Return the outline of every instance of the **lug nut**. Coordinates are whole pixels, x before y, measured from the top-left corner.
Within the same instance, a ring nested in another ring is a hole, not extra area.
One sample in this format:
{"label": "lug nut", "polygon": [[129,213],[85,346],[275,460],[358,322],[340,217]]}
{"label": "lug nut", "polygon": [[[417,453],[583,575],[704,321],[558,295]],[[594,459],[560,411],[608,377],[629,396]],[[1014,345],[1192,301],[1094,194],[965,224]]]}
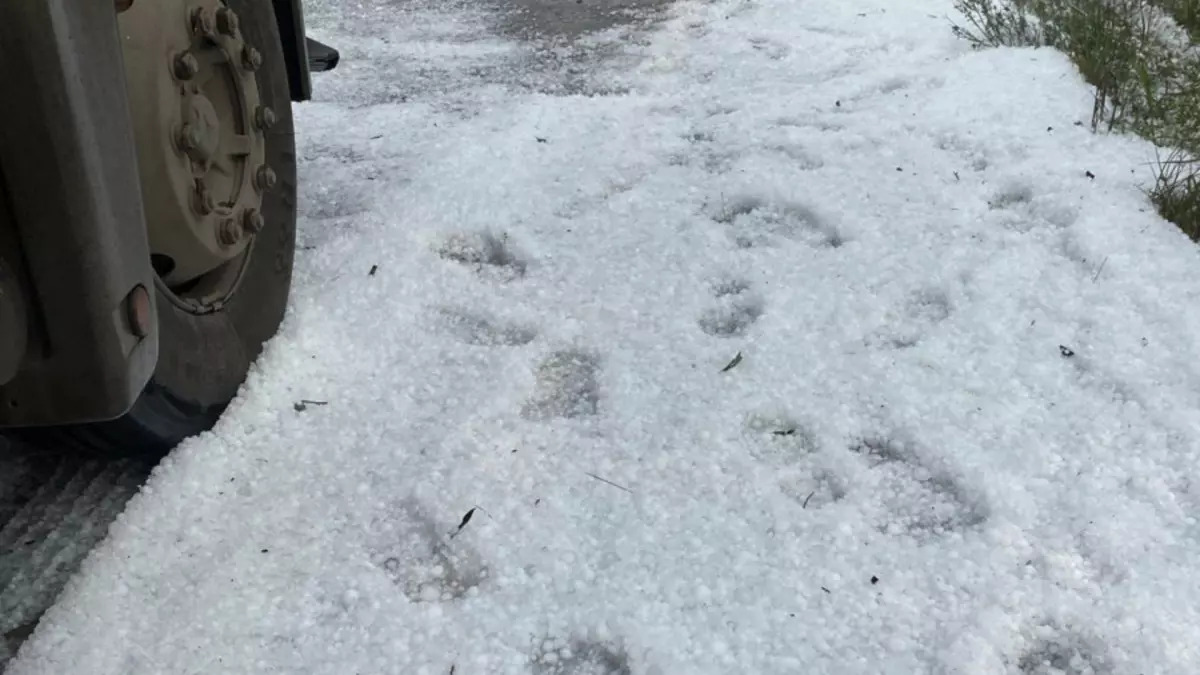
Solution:
{"label": "lug nut", "polygon": [[250,71],[256,71],[262,64],[262,56],[260,52],[253,47],[248,45],[243,48],[241,55],[242,63],[245,68]]}
{"label": "lug nut", "polygon": [[215,201],[205,184],[201,181],[197,179],[193,193],[192,208],[200,215],[207,215],[213,212],[215,208]]}
{"label": "lug nut", "polygon": [[277,175],[269,166],[263,165],[257,171],[255,177],[255,185],[261,191],[271,190],[275,187],[277,180]]}
{"label": "lug nut", "polygon": [[238,17],[234,11],[226,7],[217,10],[216,19],[217,30],[222,34],[229,37],[235,37],[238,31],[239,25]]}
{"label": "lug nut", "polygon": [[241,224],[234,218],[226,218],[221,221],[217,233],[219,243],[223,246],[228,247],[236,245],[241,239],[243,235],[243,229]]}
{"label": "lug nut", "polygon": [[213,15],[207,8],[201,7],[194,9],[191,15],[191,29],[194,36],[198,37],[211,38],[215,37],[215,23]]}
{"label": "lug nut", "polygon": [[276,123],[277,118],[274,112],[270,107],[264,106],[259,106],[255,111],[255,124],[259,129],[266,130],[272,127]]}
{"label": "lug nut", "polygon": [[256,209],[251,208],[246,210],[243,216],[243,226],[244,230],[252,234],[257,234],[262,230],[265,225],[265,220],[261,213]]}
{"label": "lug nut", "polygon": [[180,80],[189,80],[198,74],[200,68],[200,64],[197,58],[192,54],[188,52],[183,52],[175,56],[173,63],[173,74]]}
{"label": "lug nut", "polygon": [[200,148],[203,142],[203,135],[200,129],[193,125],[189,124],[184,124],[181,128],[178,137],[178,141],[180,148],[187,152],[195,151]]}

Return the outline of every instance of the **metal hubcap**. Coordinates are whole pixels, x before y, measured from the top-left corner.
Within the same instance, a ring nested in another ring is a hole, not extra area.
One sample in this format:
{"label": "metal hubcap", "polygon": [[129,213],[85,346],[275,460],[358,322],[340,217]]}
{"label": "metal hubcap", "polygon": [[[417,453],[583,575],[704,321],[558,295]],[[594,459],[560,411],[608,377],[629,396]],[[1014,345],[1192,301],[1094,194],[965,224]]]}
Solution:
{"label": "metal hubcap", "polygon": [[263,228],[261,210],[264,191],[270,188],[262,176],[275,173],[266,165],[266,134],[275,120],[274,111],[262,105],[255,73],[262,64],[262,54],[245,40],[239,16],[219,0],[162,0],[136,3],[119,15],[150,244],[156,271],[167,287],[192,309],[211,308],[230,294],[255,233]]}

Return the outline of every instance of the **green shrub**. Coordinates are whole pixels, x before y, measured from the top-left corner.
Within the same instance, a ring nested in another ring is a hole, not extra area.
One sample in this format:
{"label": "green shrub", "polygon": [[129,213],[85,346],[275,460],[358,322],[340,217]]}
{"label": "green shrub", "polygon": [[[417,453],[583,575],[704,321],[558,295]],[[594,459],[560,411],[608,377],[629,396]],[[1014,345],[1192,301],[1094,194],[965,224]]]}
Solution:
{"label": "green shrub", "polygon": [[1200,38],[1200,0],[956,0],[955,6],[966,22],[952,26],[955,33],[978,48],[1003,46],[1050,47],[1066,52],[1095,91],[1092,119],[1092,130],[1132,131],[1159,145],[1174,149],[1169,159],[1156,164],[1156,185],[1147,192],[1160,214],[1200,242],[1200,51],[1191,44]]}
{"label": "green shrub", "polygon": [[1183,154],[1178,153],[1167,159],[1159,162],[1155,186],[1147,192],[1159,213],[1166,219],[1176,224],[1192,239],[1200,242],[1200,161]]}

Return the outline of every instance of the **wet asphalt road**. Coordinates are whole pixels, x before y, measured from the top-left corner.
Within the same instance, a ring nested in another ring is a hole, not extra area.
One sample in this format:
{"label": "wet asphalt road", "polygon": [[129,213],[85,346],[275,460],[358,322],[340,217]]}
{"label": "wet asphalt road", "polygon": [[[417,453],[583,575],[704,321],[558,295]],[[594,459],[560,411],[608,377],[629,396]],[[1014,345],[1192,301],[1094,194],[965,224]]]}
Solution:
{"label": "wet asphalt road", "polygon": [[[35,627],[42,613],[49,608],[93,547],[100,543],[128,500],[137,493],[155,465],[147,460],[104,460],[71,456],[28,447],[0,437],[0,673]],[[533,43],[568,44],[582,36],[609,28],[633,25],[646,26],[658,19],[670,0],[486,0],[495,20],[491,30],[501,35]],[[319,77],[337,79],[341,71],[337,70]]]}
{"label": "wet asphalt road", "polygon": [[633,23],[643,24],[656,18],[657,13],[670,5],[669,0],[510,0],[502,2],[492,2],[500,18],[498,31],[508,36],[529,40],[571,40],[586,34]]}
{"label": "wet asphalt road", "polygon": [[92,548],[103,539],[109,526],[140,487],[153,467],[153,463],[145,460],[108,461],[68,456],[38,450],[0,438],[0,670],[15,653],[20,644],[32,631],[41,615],[53,602]]}

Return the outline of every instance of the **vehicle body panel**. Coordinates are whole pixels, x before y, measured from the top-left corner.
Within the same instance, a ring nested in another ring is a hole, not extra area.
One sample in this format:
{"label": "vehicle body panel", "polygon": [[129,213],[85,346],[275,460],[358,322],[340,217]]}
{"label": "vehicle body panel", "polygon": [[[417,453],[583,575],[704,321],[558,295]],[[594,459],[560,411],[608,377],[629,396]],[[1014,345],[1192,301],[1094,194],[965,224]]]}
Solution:
{"label": "vehicle body panel", "polygon": [[279,29],[280,36],[288,66],[287,70],[290,91],[293,101],[308,101],[311,97],[311,78],[308,66],[308,47],[305,39],[302,0],[272,0]]}
{"label": "vehicle body panel", "polygon": [[0,4],[0,99],[8,101],[0,129],[0,169],[12,216],[9,238],[19,243],[19,252],[6,251],[6,262],[31,282],[23,302],[29,337],[19,372],[0,388],[0,426],[111,419],[127,411],[154,370],[158,343],[154,333],[138,339],[127,324],[123,303],[134,287],[154,288],[143,213],[115,14],[111,0],[44,0]]}

